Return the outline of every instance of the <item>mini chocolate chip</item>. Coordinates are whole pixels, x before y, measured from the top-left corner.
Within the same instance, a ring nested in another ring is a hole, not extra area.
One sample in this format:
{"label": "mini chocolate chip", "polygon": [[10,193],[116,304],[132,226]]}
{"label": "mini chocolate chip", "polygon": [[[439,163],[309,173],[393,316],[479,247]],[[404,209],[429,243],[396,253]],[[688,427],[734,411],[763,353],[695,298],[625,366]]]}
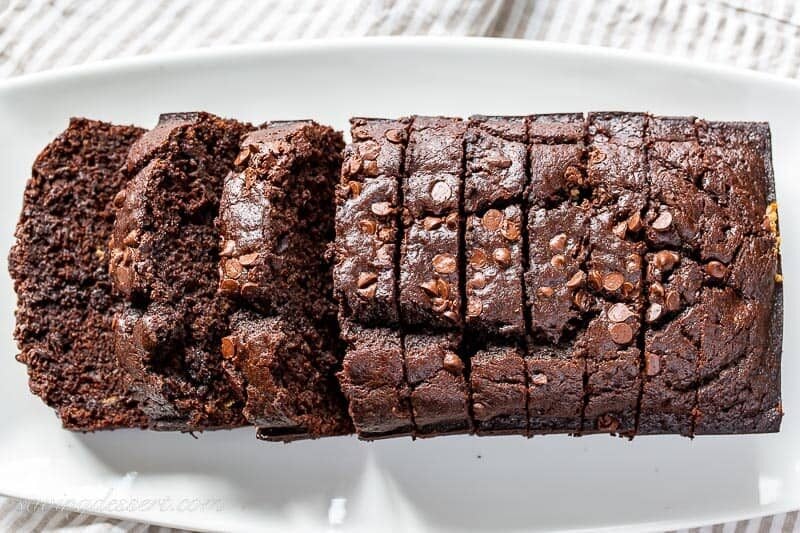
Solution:
{"label": "mini chocolate chip", "polygon": [[707,274],[712,277],[718,279],[723,279],[727,272],[727,267],[722,263],[718,261],[713,260],[705,265],[704,269]]}
{"label": "mini chocolate chip", "polygon": [[566,264],[566,259],[564,255],[560,254],[557,254],[551,257],[550,264],[555,268],[559,268],[559,269],[563,268]]}
{"label": "mini chocolate chip", "polygon": [[540,386],[546,385],[548,383],[548,379],[546,375],[542,373],[536,373],[531,376],[531,382],[530,380],[531,385]]}
{"label": "mini chocolate chip", "polygon": [[357,289],[357,293],[364,299],[371,299],[375,296],[377,288],[377,284],[373,284],[363,288]]}
{"label": "mini chocolate chip", "polygon": [[257,297],[259,292],[259,284],[251,282],[247,282],[242,285],[240,292],[241,296],[248,299]]}
{"label": "mini chocolate chip", "polygon": [[614,416],[610,414],[605,414],[600,416],[597,420],[597,430],[605,432],[611,432],[613,433],[617,431],[620,425],[620,421]]}
{"label": "mini chocolate chip", "polygon": [[373,177],[379,175],[379,169],[377,161],[371,160],[364,160],[363,165],[363,172],[365,175]]}
{"label": "mini chocolate chip", "polygon": [[627,226],[628,230],[635,233],[640,230],[642,226],[640,213],[637,211],[630,216],[627,221]]}
{"label": "mini chocolate chip", "polygon": [[537,289],[537,294],[538,296],[547,298],[551,297],[554,293],[554,289],[548,286],[542,286]]}
{"label": "mini chocolate chip", "polygon": [[361,231],[366,234],[373,235],[377,230],[378,226],[376,222],[370,219],[361,219],[358,224]]}
{"label": "mini chocolate chip", "polygon": [[393,213],[394,209],[389,202],[376,202],[371,205],[371,210],[375,215],[380,216],[387,216]]}
{"label": "mini chocolate chip", "polygon": [[357,197],[360,195],[362,188],[362,183],[357,181],[349,181],[348,183],[348,187],[353,198]]}
{"label": "mini chocolate chip", "polygon": [[225,275],[229,278],[236,279],[241,275],[242,271],[242,266],[237,259],[230,259],[225,261],[224,265],[224,269]]}
{"label": "mini chocolate chip", "polygon": [[645,315],[645,319],[648,323],[652,323],[656,321],[661,317],[662,311],[662,306],[658,303],[652,303],[647,310]]}
{"label": "mini chocolate chip", "polygon": [[357,280],[357,287],[361,289],[365,288],[377,282],[378,278],[377,274],[370,272],[361,272]]}
{"label": "mini chocolate chip", "polygon": [[234,165],[238,166],[241,165],[247,161],[250,157],[251,153],[249,149],[250,148],[243,150],[237,155],[237,156],[234,160]]}
{"label": "mini chocolate chip", "polygon": [[646,375],[651,376],[657,375],[660,371],[660,357],[656,354],[649,352],[645,352],[645,371]]}
{"label": "mini chocolate chip", "polygon": [[595,147],[591,147],[588,162],[592,165],[598,164],[606,159],[606,154],[597,148]]}
{"label": "mini chocolate chip", "polygon": [[490,231],[494,231],[498,229],[502,224],[504,220],[504,214],[500,211],[496,209],[490,209],[483,215],[482,220],[483,225],[486,229]]}
{"label": "mini chocolate chip", "polygon": [[619,345],[625,345],[631,342],[633,338],[633,331],[630,325],[624,322],[618,322],[610,325],[608,329],[612,340]]}
{"label": "mini chocolate chip", "polygon": [[571,288],[576,288],[580,286],[584,283],[586,275],[583,271],[579,270],[566,282],[566,287]]}
{"label": "mini chocolate chip", "polygon": [[481,315],[483,308],[483,304],[481,300],[477,298],[470,298],[468,302],[467,307],[466,313],[468,317],[477,317]]}
{"label": "mini chocolate chip", "polygon": [[590,270],[587,278],[589,287],[595,290],[600,290],[603,284],[602,279],[602,275],[596,270]]}
{"label": "mini chocolate chip", "polygon": [[620,290],[622,295],[623,296],[627,298],[628,297],[634,292],[635,288],[634,284],[626,281],[622,286]]}
{"label": "mini chocolate chip", "polygon": [[486,253],[483,249],[477,248],[471,252],[469,259],[470,265],[474,267],[479,269],[486,265],[488,257]]}
{"label": "mini chocolate chip", "polygon": [[680,297],[677,291],[671,290],[666,292],[665,297],[665,306],[667,310],[672,312],[677,311],[680,307]]}
{"label": "mini chocolate chip", "polygon": [[219,287],[221,292],[228,294],[237,294],[239,291],[239,284],[236,280],[225,278],[220,281]]}
{"label": "mini chocolate chip", "polygon": [[604,276],[603,281],[603,288],[608,291],[615,291],[620,288],[623,284],[625,280],[623,274],[617,272],[613,272]]}
{"label": "mini chocolate chip", "polygon": [[652,222],[651,227],[657,231],[665,231],[671,226],[672,222],[672,214],[668,210],[664,210],[658,215],[656,219]]}
{"label": "mini chocolate chip", "polygon": [[434,183],[431,189],[430,194],[433,201],[437,203],[441,203],[445,202],[451,198],[452,194],[452,189],[447,183],[442,181],[437,181],[439,182]]}
{"label": "mini chocolate chip", "polygon": [[457,375],[461,375],[463,371],[464,367],[463,361],[456,354],[452,352],[448,352],[443,359],[443,368],[452,374]]}
{"label": "mini chocolate chip", "polygon": [[445,224],[450,230],[455,231],[458,229],[458,222],[459,218],[458,213],[451,213],[446,216],[445,220]]}
{"label": "mini chocolate chip", "polygon": [[385,243],[394,243],[395,239],[395,232],[393,228],[389,227],[383,227],[378,233],[378,239]]}
{"label": "mini chocolate chip", "polygon": [[549,242],[550,249],[556,252],[562,252],[565,250],[567,242],[567,235],[564,233],[560,233],[551,238]]}
{"label": "mini chocolate chip", "polygon": [[511,263],[512,258],[511,252],[508,248],[503,247],[497,248],[493,251],[493,257],[496,262],[500,265],[504,267],[508,267]]}
{"label": "mini chocolate chip", "polygon": [[220,256],[224,257],[228,257],[232,256],[235,252],[235,241],[231,240],[225,241],[219,254]]}
{"label": "mini chocolate chip", "polygon": [[439,297],[435,297],[431,299],[432,310],[437,313],[441,313],[449,308],[449,303],[446,299]]}
{"label": "mini chocolate chip", "polygon": [[452,322],[457,323],[459,320],[459,315],[456,311],[452,310],[449,310],[445,312],[444,311],[443,316]]}
{"label": "mini chocolate chip", "polygon": [[120,208],[124,205],[126,198],[126,191],[123,189],[118,192],[115,196],[113,200],[113,204],[116,208]]}
{"label": "mini chocolate chip", "polygon": [[254,253],[245,254],[238,257],[239,263],[244,266],[249,266],[253,264],[257,260],[259,256],[259,252],[252,252]]}
{"label": "mini chocolate chip", "polygon": [[357,155],[353,155],[346,164],[345,166],[347,169],[347,174],[351,176],[357,174],[361,169],[363,160]]}
{"label": "mini chocolate chip", "polygon": [[640,256],[636,254],[631,254],[628,258],[626,265],[626,270],[631,273],[639,271],[641,268],[641,261],[642,261]]}
{"label": "mini chocolate chip", "polygon": [[484,160],[488,166],[505,169],[508,168],[512,165],[512,161],[510,159],[500,156],[491,156],[484,158]]}
{"label": "mini chocolate chip", "polygon": [[227,336],[222,338],[221,343],[221,351],[223,358],[230,359],[234,357],[236,353],[236,346],[234,338],[231,336]]}
{"label": "mini chocolate chip", "polygon": [[423,226],[426,231],[430,231],[436,229],[440,227],[442,223],[442,219],[439,217],[428,216],[423,219]]}
{"label": "mini chocolate chip", "polygon": [[364,160],[376,160],[379,155],[380,151],[380,146],[375,140],[370,140],[363,143],[358,146],[358,152]]}
{"label": "mini chocolate chip", "polygon": [[353,139],[358,140],[363,140],[370,139],[370,135],[368,129],[364,126],[359,126],[352,129],[351,132]]}
{"label": "mini chocolate chip", "polygon": [[610,307],[607,314],[608,318],[613,322],[623,322],[630,317],[634,316],[634,314],[625,304],[621,303],[616,303]]}
{"label": "mini chocolate chip", "polygon": [[451,274],[457,271],[457,262],[455,257],[450,254],[444,253],[442,254],[437,254],[432,260],[432,264],[435,271],[441,274]]}
{"label": "mini chocolate chip", "polygon": [[573,297],[573,302],[577,308],[584,311],[588,310],[591,304],[592,299],[589,293],[585,291],[581,290],[575,293]]}
{"label": "mini chocolate chip", "polygon": [[387,140],[393,143],[397,144],[403,142],[405,139],[405,133],[403,130],[395,129],[387,129],[384,135]]}
{"label": "mini chocolate chip", "polygon": [[509,220],[507,219],[501,228],[501,233],[503,237],[510,241],[515,241],[519,240],[520,236],[520,224],[516,221]]}
{"label": "mini chocolate chip", "polygon": [[613,232],[618,238],[623,239],[625,238],[627,230],[627,222],[623,221],[614,226]]}
{"label": "mini chocolate chip", "polygon": [[661,250],[654,255],[654,264],[659,270],[666,271],[670,271],[680,259],[680,257],[676,252],[668,250]]}
{"label": "mini chocolate chip", "polygon": [[476,272],[472,278],[466,282],[466,288],[472,290],[479,290],[485,288],[487,283],[484,274],[481,272]]}
{"label": "mini chocolate chip", "polygon": [[438,297],[438,291],[437,284],[435,280],[430,280],[426,281],[419,285],[425,292],[428,296],[433,297]]}
{"label": "mini chocolate chip", "polygon": [[653,282],[649,288],[649,294],[651,299],[659,298],[664,296],[665,291],[663,285],[659,282]]}

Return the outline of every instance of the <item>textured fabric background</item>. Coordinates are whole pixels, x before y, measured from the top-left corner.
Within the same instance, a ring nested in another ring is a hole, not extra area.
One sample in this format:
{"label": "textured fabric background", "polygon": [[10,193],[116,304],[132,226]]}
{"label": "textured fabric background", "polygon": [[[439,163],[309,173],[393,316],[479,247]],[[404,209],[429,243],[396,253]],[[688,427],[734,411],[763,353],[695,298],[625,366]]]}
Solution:
{"label": "textured fabric background", "polygon": [[[522,38],[616,47],[658,53],[764,71],[793,78],[800,77],[800,5],[790,0],[423,0],[0,0],[0,77],[4,78],[99,60],[204,47],[279,40],[387,35],[444,35]],[[0,531],[172,531],[167,529],[50,509],[0,496]],[[800,532],[797,511],[789,514],[728,524],[709,525],[692,531],[713,532]]]}

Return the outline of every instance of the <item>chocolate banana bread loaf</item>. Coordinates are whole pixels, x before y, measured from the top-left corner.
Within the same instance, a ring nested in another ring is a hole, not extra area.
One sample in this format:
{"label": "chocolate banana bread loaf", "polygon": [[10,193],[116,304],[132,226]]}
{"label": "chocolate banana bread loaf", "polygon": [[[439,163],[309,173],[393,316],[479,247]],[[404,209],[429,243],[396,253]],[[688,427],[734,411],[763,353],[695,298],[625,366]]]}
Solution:
{"label": "chocolate banana bread loaf", "polygon": [[249,422],[259,427],[259,437],[270,440],[288,440],[352,433],[352,425],[335,375],[341,364],[337,343],[338,329],[332,291],[331,266],[325,256],[334,234],[334,192],[341,164],[342,136],[330,128],[310,121],[273,122],[250,133],[244,138],[236,162],[240,167],[225,178],[218,219],[221,238],[219,291],[248,309],[232,317],[229,336],[222,339],[227,368],[245,401],[244,414]]}
{"label": "chocolate banana bread loaf", "polygon": [[[387,321],[355,313],[344,303],[339,318],[348,324],[350,348],[392,337],[390,381],[359,381],[358,398],[353,395],[351,371],[368,367],[368,351],[350,349],[341,377],[359,435],[428,434],[431,419],[446,432],[473,431],[479,434],[610,433],[625,436],[658,433],[702,434],[777,431],[781,419],[780,392],[781,280],[768,127],[754,123],[709,123],[692,118],[665,118],[639,113],[592,113],[472,118],[468,121],[439,117],[414,117],[394,122],[383,119],[357,119],[355,138],[374,139],[378,127],[402,123],[404,135],[396,135],[391,158],[379,156],[388,141],[374,142],[366,152],[375,176],[392,160],[391,179],[383,181],[386,249],[380,277],[373,271],[362,275],[364,301],[377,301]],[[337,217],[337,250],[345,250],[354,220],[371,219],[372,191],[362,202],[352,202],[353,192],[371,191],[363,180],[347,186],[348,203],[341,202]],[[381,424],[352,406],[373,393],[385,400],[383,411],[396,421],[375,432],[359,422],[369,418],[373,429]],[[453,371],[446,382],[423,380],[418,369],[440,378],[447,367]],[[460,406],[462,371],[469,405],[467,421]],[[422,409],[416,396],[421,389],[437,402]],[[337,260],[357,265],[350,247]],[[357,139],[348,154],[364,150]]]}
{"label": "chocolate banana bread loaf", "polygon": [[700,435],[775,432],[781,423],[782,278],[769,127],[762,123],[709,122],[691,117],[660,117],[642,113],[600,112],[503,117],[352,118],[352,143],[344,148],[340,134],[310,121],[277,122],[258,127],[201,113],[165,115],[151,132],[78,119],[37,158],[8,264],[19,298],[15,335],[34,391],[57,410],[65,426],[79,431],[132,426],[189,431],[254,424],[261,439],[285,441],[351,433],[368,440],[401,435],[424,437],[456,433],[536,435],[554,433],[636,435],[661,434]]}
{"label": "chocolate banana bread loaf", "polygon": [[9,255],[9,269],[18,298],[15,335],[20,351],[16,359],[28,366],[30,388],[58,413],[65,428],[81,431],[147,426],[147,419],[130,393],[114,356],[114,343],[111,328],[112,317],[122,308],[121,299],[113,293],[108,275],[107,242],[113,227],[113,200],[126,181],[118,171],[124,162],[129,149],[144,130],[131,126],[119,126],[75,117],[67,128],[40,153],[33,165],[32,175],[26,186],[22,211],[15,235],[17,240]]}
{"label": "chocolate banana bread loaf", "polygon": [[203,113],[162,115],[158,126],[146,134],[132,147],[122,174],[130,182],[116,200],[119,207],[110,246],[110,272],[115,286],[129,301],[115,321],[116,351],[119,362],[154,429],[191,431],[239,426],[247,423],[242,414],[243,399],[224,371],[220,344],[228,329],[228,319],[236,305],[218,294],[220,237],[215,225],[225,176],[232,170],[243,136],[252,129],[249,125]]}

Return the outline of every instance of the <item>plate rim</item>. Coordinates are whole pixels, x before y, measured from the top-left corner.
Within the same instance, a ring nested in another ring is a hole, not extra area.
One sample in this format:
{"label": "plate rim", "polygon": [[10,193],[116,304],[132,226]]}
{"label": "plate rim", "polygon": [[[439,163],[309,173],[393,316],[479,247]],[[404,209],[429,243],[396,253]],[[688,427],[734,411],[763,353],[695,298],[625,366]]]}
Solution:
{"label": "plate rim", "polygon": [[151,69],[185,63],[198,62],[233,57],[248,57],[308,53],[340,52],[365,48],[407,49],[411,50],[423,48],[472,48],[530,52],[569,56],[595,56],[601,59],[620,60],[687,70],[700,73],[735,77],[752,82],[775,84],[800,91],[800,81],[775,74],[703,60],[695,60],[650,52],[615,48],[604,46],[508,38],[481,37],[397,36],[366,36],[251,43],[215,46],[186,50],[154,53],[118,58],[107,59],[35,72],[0,80],[0,97],[7,91],[19,90],[59,82],[77,77],[111,75],[121,70]]}

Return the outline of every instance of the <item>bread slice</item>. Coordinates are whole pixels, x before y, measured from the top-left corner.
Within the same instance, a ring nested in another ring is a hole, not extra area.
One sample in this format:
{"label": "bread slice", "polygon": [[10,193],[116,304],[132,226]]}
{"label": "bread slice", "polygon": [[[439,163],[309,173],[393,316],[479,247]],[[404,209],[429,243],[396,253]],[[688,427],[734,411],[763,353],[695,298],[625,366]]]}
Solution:
{"label": "bread slice", "polygon": [[110,247],[110,268],[114,284],[128,301],[115,322],[116,354],[154,429],[192,431],[247,425],[242,413],[243,400],[224,372],[220,346],[235,305],[217,294],[218,283],[219,234],[215,225],[224,178],[233,167],[242,137],[252,129],[249,125],[203,113],[163,115],[157,127],[147,133],[132,147],[123,174],[131,179],[118,201],[119,208]]}
{"label": "bread slice", "polygon": [[129,427],[146,427],[147,420],[128,390],[113,353],[112,316],[121,310],[122,300],[113,294],[108,272],[107,242],[113,227],[112,202],[124,184],[124,176],[118,173],[132,144],[145,130],[132,126],[119,126],[82,118],[73,118],[66,129],[37,156],[24,196],[22,213],[15,233],[17,241],[9,256],[9,269],[18,296],[15,335],[20,351],[16,359],[27,365],[31,390],[57,411],[65,428],[78,431],[89,431]]}

